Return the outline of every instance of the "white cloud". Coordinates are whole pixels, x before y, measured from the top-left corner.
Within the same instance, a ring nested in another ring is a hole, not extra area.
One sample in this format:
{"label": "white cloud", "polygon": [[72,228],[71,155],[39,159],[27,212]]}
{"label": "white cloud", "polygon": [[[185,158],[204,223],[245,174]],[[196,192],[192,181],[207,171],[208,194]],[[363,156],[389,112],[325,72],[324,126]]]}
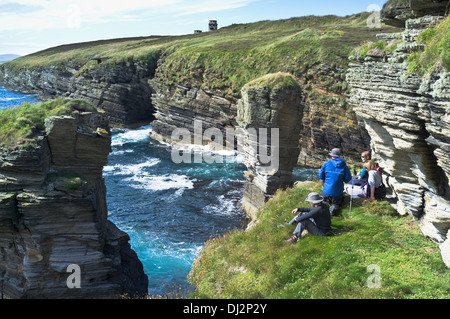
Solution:
{"label": "white cloud", "polygon": [[193,15],[194,14],[210,12],[214,12],[227,10],[239,8],[247,6],[250,3],[255,1],[249,0],[236,0],[234,1],[227,1],[225,5],[222,1],[197,1],[197,3],[193,2],[187,7],[185,11],[177,14],[177,16]]}
{"label": "white cloud", "polygon": [[[93,22],[98,23],[116,21],[139,21],[140,12],[151,9],[160,8],[168,5],[172,5],[180,2],[180,0],[145,0],[147,1],[129,0],[125,1],[121,0],[81,0],[77,1],[71,0],[0,0],[0,6],[4,8],[3,12],[0,12],[0,31],[31,29],[45,29],[71,27],[87,22]],[[33,10],[23,10],[27,7],[33,8]],[[11,11],[20,7],[22,10]]]}
{"label": "white cloud", "polygon": [[120,21],[141,21],[150,17],[165,15],[178,16],[186,16],[201,13],[223,11],[243,7],[256,0],[229,0],[224,5],[224,0],[125,0],[80,0],[76,1],[72,0],[0,0],[0,8],[5,8],[0,13],[0,31],[21,30],[39,30],[57,28],[76,27],[86,23],[98,23]]}

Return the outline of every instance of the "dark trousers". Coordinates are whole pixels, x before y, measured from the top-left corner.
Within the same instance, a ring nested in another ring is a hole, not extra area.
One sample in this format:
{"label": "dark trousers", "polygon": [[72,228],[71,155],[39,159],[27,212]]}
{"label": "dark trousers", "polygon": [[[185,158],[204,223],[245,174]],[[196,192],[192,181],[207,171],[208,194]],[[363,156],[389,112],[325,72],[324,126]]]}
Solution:
{"label": "dark trousers", "polygon": [[341,196],[333,197],[326,195],[322,192],[322,194],[321,194],[324,198],[324,200],[330,204],[335,206],[337,211],[343,204],[344,202],[344,195],[342,194]]}
{"label": "dark trousers", "polygon": [[323,231],[319,229],[315,222],[313,218],[309,218],[298,223],[293,233],[296,237],[300,238],[303,231],[303,230],[307,229],[309,233],[315,236],[326,236]]}

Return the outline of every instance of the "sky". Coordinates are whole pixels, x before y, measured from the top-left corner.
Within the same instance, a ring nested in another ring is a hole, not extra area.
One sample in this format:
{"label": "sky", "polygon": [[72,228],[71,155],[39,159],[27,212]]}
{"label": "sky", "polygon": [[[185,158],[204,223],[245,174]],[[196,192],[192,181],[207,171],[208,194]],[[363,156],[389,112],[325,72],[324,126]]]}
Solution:
{"label": "sky", "polygon": [[379,10],[387,0],[239,0],[99,0],[0,0],[0,54],[14,54],[25,55],[58,45],[107,39],[156,35],[179,35],[190,34],[197,30],[208,31],[208,20],[217,20],[219,28],[238,23],[248,23],[266,20],[276,20],[311,15],[320,16],[330,14],[344,16],[362,12]]}

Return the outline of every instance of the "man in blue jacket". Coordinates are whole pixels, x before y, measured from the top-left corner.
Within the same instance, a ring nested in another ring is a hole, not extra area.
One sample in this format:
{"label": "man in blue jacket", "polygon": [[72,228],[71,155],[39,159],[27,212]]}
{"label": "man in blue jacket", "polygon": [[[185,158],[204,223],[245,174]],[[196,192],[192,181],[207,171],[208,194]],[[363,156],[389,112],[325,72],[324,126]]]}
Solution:
{"label": "man in blue jacket", "polygon": [[323,195],[327,201],[331,202],[330,212],[333,216],[342,205],[344,197],[343,198],[344,183],[348,183],[352,177],[349,169],[346,164],[342,159],[340,149],[336,148],[331,151],[330,155],[332,159],[324,163],[319,173],[319,176],[322,181],[323,187]]}

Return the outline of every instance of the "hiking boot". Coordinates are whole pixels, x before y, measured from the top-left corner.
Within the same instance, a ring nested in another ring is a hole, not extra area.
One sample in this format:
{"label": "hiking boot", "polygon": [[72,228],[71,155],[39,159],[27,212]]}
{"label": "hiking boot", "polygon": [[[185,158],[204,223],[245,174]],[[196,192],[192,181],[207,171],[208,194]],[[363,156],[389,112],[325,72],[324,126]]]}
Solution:
{"label": "hiking boot", "polygon": [[335,215],[337,211],[337,207],[333,204],[334,205],[331,205],[329,209],[331,216],[334,216]]}
{"label": "hiking boot", "polygon": [[298,241],[298,237],[294,235],[293,235],[287,240],[286,241],[286,242],[290,242],[290,243],[294,244]]}

